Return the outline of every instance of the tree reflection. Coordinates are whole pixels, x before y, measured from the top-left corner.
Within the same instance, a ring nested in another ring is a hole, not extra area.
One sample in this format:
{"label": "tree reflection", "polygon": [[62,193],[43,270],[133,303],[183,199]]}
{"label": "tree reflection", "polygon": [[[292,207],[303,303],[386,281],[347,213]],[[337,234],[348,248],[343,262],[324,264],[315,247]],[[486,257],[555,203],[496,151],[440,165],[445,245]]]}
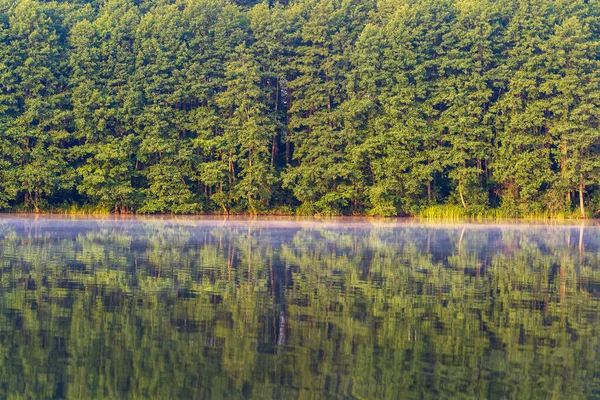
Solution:
{"label": "tree reflection", "polygon": [[337,396],[367,398],[428,397],[479,398],[483,397],[570,398],[592,397],[600,388],[593,376],[600,370],[598,332],[600,273],[598,267],[600,244],[596,228],[448,227],[405,226],[377,227],[274,227],[237,224],[198,226],[164,222],[74,222],[62,227],[22,219],[0,225],[0,356],[0,396],[100,398],[105,397],[276,398]]}

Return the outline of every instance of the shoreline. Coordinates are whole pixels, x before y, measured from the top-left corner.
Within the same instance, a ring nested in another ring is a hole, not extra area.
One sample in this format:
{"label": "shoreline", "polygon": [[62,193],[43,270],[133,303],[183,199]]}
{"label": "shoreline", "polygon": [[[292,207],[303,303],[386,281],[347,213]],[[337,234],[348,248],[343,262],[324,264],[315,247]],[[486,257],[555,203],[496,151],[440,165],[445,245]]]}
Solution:
{"label": "shoreline", "polygon": [[488,218],[440,218],[418,217],[332,216],[263,215],[237,214],[233,215],[213,214],[195,214],[191,215],[171,214],[103,214],[29,213],[0,213],[0,222],[4,220],[55,221],[85,221],[171,223],[182,225],[196,225],[205,224],[218,226],[226,223],[234,225],[247,226],[273,226],[285,228],[342,226],[350,228],[371,227],[442,227],[447,228],[454,227],[458,229],[471,228],[488,228],[492,226],[497,226],[518,228],[535,226],[542,227],[600,227],[600,219],[564,219]]}
{"label": "shoreline", "polygon": [[468,207],[464,208],[459,205],[451,204],[426,206],[409,214],[390,215],[370,213],[337,214],[320,213],[310,214],[301,212],[301,208],[275,208],[254,212],[247,211],[223,212],[223,210],[215,210],[203,212],[187,213],[168,212],[144,213],[134,211],[116,212],[109,209],[97,208],[91,206],[51,207],[36,211],[25,208],[16,208],[0,211],[0,214],[17,215],[111,216],[126,217],[128,216],[141,217],[155,216],[160,217],[206,218],[213,217],[221,218],[226,217],[257,218],[302,218],[325,219],[373,219],[382,220],[405,219],[462,221],[587,221],[600,220],[600,210],[593,213],[588,212],[584,217],[577,209],[569,211],[547,211],[524,208],[508,210],[499,207],[491,208]]}

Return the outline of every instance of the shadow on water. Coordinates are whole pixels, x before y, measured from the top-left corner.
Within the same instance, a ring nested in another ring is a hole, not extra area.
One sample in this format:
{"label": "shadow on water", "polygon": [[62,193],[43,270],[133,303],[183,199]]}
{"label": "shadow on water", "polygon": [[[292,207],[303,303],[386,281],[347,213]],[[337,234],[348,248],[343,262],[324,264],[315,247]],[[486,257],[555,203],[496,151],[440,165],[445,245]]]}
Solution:
{"label": "shadow on water", "polygon": [[261,221],[175,220],[110,220],[43,218],[0,218],[0,352],[1,356],[0,397],[53,398],[302,398],[596,398],[600,396],[600,228],[595,226],[453,225],[388,224]]}

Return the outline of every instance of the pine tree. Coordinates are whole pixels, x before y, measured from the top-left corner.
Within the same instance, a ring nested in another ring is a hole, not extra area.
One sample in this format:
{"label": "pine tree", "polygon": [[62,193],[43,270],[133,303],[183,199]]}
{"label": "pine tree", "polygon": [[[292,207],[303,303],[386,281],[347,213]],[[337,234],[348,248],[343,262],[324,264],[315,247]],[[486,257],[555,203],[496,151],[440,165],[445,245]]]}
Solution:
{"label": "pine tree", "polygon": [[560,161],[561,173],[555,184],[558,191],[566,192],[567,200],[571,200],[571,193],[578,191],[580,214],[585,218],[584,194],[588,184],[597,183],[598,167],[600,167],[597,150],[600,143],[600,106],[600,64],[597,58],[600,43],[592,39],[589,25],[581,21],[576,17],[570,17],[555,28],[555,32],[541,48],[543,60],[547,76],[542,86],[542,90],[549,99],[548,111],[551,115],[551,122],[549,126],[549,132],[554,139],[555,159]]}
{"label": "pine tree", "polygon": [[3,178],[0,206],[21,199],[25,205],[39,211],[50,196],[56,195],[62,190],[68,190],[72,185],[71,176],[65,155],[65,149],[70,140],[68,117],[69,101],[65,82],[67,62],[64,50],[67,32],[60,15],[52,4],[44,5],[32,0],[28,0],[10,4],[0,34],[0,113],[0,144],[3,150],[0,169]]}
{"label": "pine tree", "polygon": [[[347,1],[340,3],[330,0],[319,0],[302,2],[295,11],[303,18],[301,29],[301,44],[296,47],[296,55],[290,68],[292,77],[289,81],[291,96],[289,127],[294,145],[297,164],[289,168],[284,177],[284,186],[292,189],[295,195],[303,204],[303,212],[312,213],[316,211],[327,214],[338,214],[349,205],[354,194],[350,176],[353,172],[348,164],[346,147],[356,141],[343,128],[343,112],[340,107],[346,98],[346,82],[350,67],[349,57],[350,47],[362,29],[366,18],[366,12],[359,2]],[[347,18],[351,10],[355,13],[351,22]]]}
{"label": "pine tree", "polygon": [[493,2],[462,0],[455,3],[455,18],[450,31],[444,35],[443,54],[437,68],[441,74],[435,90],[435,106],[443,110],[437,123],[437,129],[443,133],[443,145],[446,151],[443,163],[448,170],[448,176],[454,183],[460,204],[466,209],[467,205],[488,206],[488,198],[484,173],[489,159],[493,134],[491,125],[487,123],[489,107],[496,87],[494,68],[498,61],[495,52],[495,38],[502,34],[500,23],[497,19]]}
{"label": "pine tree", "polygon": [[139,94],[131,84],[131,77],[135,70],[135,56],[134,47],[135,31],[140,18],[137,8],[127,1],[110,0],[101,9],[97,18],[92,23],[84,19],[74,27],[71,39],[73,50],[70,56],[73,109],[78,145],[72,149],[73,155],[79,159],[78,174],[80,178],[78,190],[97,204],[116,211],[127,211],[135,207],[137,199],[134,181],[136,177],[136,163],[134,155],[137,143],[134,120],[138,112]]}
{"label": "pine tree", "polygon": [[237,179],[233,188],[233,194],[236,198],[247,202],[246,207],[253,212],[264,209],[268,206],[272,191],[274,175],[270,160],[271,142],[275,125],[274,121],[270,119],[265,104],[267,95],[262,91],[259,67],[244,44],[235,48],[235,54],[227,65],[226,78],[228,83],[227,90],[220,94],[218,98],[218,104],[225,118],[223,126],[223,138],[230,145],[233,156],[233,161],[237,166]]}
{"label": "pine tree", "polygon": [[[495,120],[497,133],[493,161],[491,165],[496,180],[499,184],[499,192],[502,199],[502,206],[509,212],[514,214],[540,210],[544,201],[544,189],[552,183],[555,177],[551,149],[553,141],[549,133],[548,97],[540,88],[540,83],[545,77],[544,67],[540,57],[540,47],[550,35],[555,16],[550,12],[548,3],[543,0],[528,0],[520,3],[519,8],[510,22],[505,37],[505,67],[500,72],[506,81],[506,89],[491,111],[496,114]],[[555,198],[550,202],[554,208],[559,207]]]}

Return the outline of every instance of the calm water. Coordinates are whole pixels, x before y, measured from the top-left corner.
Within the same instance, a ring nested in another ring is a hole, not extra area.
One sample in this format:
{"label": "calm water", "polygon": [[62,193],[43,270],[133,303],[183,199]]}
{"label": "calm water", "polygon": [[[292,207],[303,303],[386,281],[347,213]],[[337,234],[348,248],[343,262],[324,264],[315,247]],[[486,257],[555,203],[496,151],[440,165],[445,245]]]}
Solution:
{"label": "calm water", "polygon": [[592,226],[439,225],[407,223],[255,221],[207,219],[203,220],[108,220],[4,217],[0,217],[0,397],[49,398],[315,398],[498,398],[541,399],[600,398],[600,228]]}

